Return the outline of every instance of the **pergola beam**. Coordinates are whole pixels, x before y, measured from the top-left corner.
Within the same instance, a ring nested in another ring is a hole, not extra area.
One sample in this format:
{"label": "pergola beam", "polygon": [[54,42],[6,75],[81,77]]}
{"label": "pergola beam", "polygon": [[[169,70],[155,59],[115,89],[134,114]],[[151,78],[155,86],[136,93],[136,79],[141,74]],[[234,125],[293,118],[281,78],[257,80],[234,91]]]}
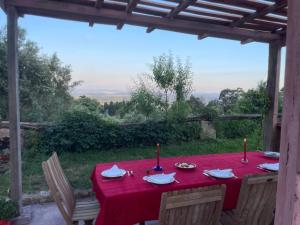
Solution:
{"label": "pergola beam", "polygon": [[103,4],[104,0],[96,0],[95,5],[96,8],[101,8]]}
{"label": "pergola beam", "polygon": [[129,14],[127,12],[103,8],[100,10],[94,7],[85,6],[71,3],[64,2],[32,0],[8,0],[10,1],[5,1],[6,5],[16,6],[20,13],[35,15],[46,16],[57,18],[68,19],[88,22],[93,21],[96,23],[102,23],[103,20],[117,24],[121,21],[128,24],[147,27],[154,27],[160,29],[192,34],[206,33],[210,36],[215,37],[232,39],[237,40],[241,40],[249,38],[259,42],[271,42],[275,40],[281,39],[281,35],[269,33],[270,32],[255,31],[239,28],[201,22],[187,21],[176,19],[161,18],[157,17],[143,15]]}
{"label": "pergola beam", "polygon": [[288,23],[286,43],[286,65],[284,89],[283,117],[282,122],[280,153],[280,167],[277,190],[277,199],[276,208],[275,225],[296,225],[300,224],[300,140],[300,87],[300,12],[300,0],[288,0]]}
{"label": "pergola beam", "polygon": [[10,189],[10,196],[17,204],[18,208],[18,212],[21,213],[22,203],[22,188],[21,151],[21,147],[20,122],[19,94],[19,80],[18,57],[18,16],[16,8],[12,6],[10,6],[6,8],[7,10],[7,50],[8,72],[8,84],[9,106],[9,120],[10,124],[9,128],[10,134],[10,144],[9,148],[10,152],[10,174],[11,178]]}
{"label": "pergola beam", "polygon": [[269,13],[271,13],[279,9],[283,8],[287,6],[287,1],[285,0],[278,0],[274,5],[265,7],[265,8],[261,10],[257,10],[257,11],[242,18],[238,20],[231,23],[230,26],[234,27],[243,25],[245,23],[253,21],[256,18],[267,15]]}

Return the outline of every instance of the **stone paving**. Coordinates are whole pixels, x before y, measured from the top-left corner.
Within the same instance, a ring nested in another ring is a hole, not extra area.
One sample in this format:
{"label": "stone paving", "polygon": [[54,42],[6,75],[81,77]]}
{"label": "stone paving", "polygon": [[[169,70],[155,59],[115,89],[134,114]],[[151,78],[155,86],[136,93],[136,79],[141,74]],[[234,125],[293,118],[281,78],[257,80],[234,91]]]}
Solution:
{"label": "stone paving", "polygon": [[[31,222],[29,225],[66,225],[63,218],[60,213],[55,203],[45,203],[43,204],[37,204],[31,205],[31,211],[32,215]],[[153,222],[147,222],[146,225],[150,225],[154,223]],[[85,223],[81,222],[78,224],[82,225]]]}

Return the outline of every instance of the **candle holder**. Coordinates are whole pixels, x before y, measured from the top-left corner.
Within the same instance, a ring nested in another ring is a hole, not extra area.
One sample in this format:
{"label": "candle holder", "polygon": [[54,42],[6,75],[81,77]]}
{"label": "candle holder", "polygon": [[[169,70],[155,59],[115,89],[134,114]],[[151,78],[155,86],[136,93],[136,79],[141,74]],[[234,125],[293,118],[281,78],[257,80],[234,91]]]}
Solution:
{"label": "candle holder", "polygon": [[246,158],[242,158],[241,161],[243,164],[247,164],[249,162],[247,158],[245,159]]}
{"label": "candle holder", "polygon": [[154,167],[153,166],[153,170],[158,171],[162,171],[163,169],[164,168],[158,165]]}

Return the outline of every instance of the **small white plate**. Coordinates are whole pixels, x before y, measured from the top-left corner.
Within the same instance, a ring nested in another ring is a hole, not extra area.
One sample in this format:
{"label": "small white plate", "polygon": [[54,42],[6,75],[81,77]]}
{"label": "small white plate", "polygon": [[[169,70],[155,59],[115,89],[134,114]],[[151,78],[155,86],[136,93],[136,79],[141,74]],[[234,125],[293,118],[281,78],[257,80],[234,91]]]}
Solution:
{"label": "small white plate", "polygon": [[162,185],[163,184],[169,184],[174,182],[175,180],[174,175],[175,177],[175,173],[171,173],[173,174],[159,174],[147,176],[144,176],[143,179],[144,180],[150,183]]}
{"label": "small white plate", "polygon": [[175,167],[182,169],[194,169],[198,166],[194,163],[182,162],[177,162],[176,164],[175,162]]}
{"label": "small white plate", "polygon": [[263,163],[265,164],[260,164],[259,167],[263,169],[265,169],[271,171],[278,171],[279,169],[279,163]]}
{"label": "small white plate", "polygon": [[264,156],[267,157],[272,158],[279,159],[280,155],[280,153],[279,152],[267,151],[265,153],[264,151]]}
{"label": "small white plate", "polygon": [[226,179],[231,178],[232,178],[236,177],[232,171],[232,169],[225,169],[221,170],[219,169],[216,169],[212,170],[206,170],[203,172],[213,177]]}
{"label": "small white plate", "polygon": [[124,176],[126,173],[127,172],[123,169],[118,168],[115,164],[112,168],[102,171],[101,174],[103,177],[110,178],[115,178]]}

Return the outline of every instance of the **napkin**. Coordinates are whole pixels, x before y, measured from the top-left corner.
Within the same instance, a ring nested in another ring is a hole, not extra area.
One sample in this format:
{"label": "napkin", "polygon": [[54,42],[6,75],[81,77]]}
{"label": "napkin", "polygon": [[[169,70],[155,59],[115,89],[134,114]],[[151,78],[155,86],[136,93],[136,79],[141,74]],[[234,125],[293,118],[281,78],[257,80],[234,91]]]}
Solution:
{"label": "napkin", "polygon": [[279,163],[262,163],[264,164],[260,164],[259,167],[269,170],[276,171],[280,170],[279,169]]}
{"label": "napkin", "polygon": [[154,183],[164,184],[165,183],[169,183],[174,181],[174,176],[176,175],[175,171],[174,173],[166,174],[159,174],[151,175],[147,177],[147,180]]}
{"label": "napkin", "polygon": [[110,177],[119,176],[123,176],[124,174],[124,170],[120,169],[117,165],[113,165],[110,169],[104,170],[101,174],[104,176]]}
{"label": "napkin", "polygon": [[268,157],[279,158],[280,157],[280,153],[278,152],[277,152],[268,151],[264,152],[264,155]]}
{"label": "napkin", "polygon": [[232,173],[232,169],[215,169],[211,170],[205,170],[204,172],[208,174],[209,175],[216,177],[232,177],[235,175]]}

